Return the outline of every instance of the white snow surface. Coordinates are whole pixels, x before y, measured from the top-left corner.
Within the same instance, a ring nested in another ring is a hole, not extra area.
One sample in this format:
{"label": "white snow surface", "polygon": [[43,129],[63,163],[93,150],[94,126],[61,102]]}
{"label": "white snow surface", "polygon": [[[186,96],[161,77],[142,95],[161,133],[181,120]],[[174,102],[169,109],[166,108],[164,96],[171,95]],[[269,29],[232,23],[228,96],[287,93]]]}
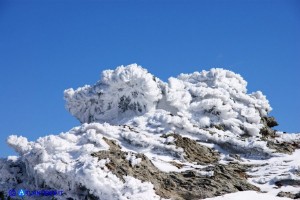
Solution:
{"label": "white snow surface", "polygon": [[[299,160],[300,156],[299,149],[292,155],[279,154],[268,148],[266,141],[261,140],[259,131],[263,126],[260,118],[272,111],[268,101],[261,91],[247,94],[247,82],[239,75],[225,69],[216,69],[188,74],[181,74],[177,78],[171,77],[166,83],[153,76],[147,70],[135,64],[125,66],[121,66],[113,70],[103,71],[101,78],[95,85],[65,90],[64,94],[67,110],[83,124],[73,128],[68,132],[42,137],[35,141],[28,141],[25,137],[13,135],[7,139],[8,144],[21,156],[0,159],[0,187],[4,192],[12,188],[43,189],[55,189],[64,191],[64,196],[57,196],[58,200],[68,198],[81,199],[88,194],[103,199],[161,199],[154,191],[152,183],[148,182],[143,182],[133,177],[125,176],[123,182],[105,166],[111,161],[107,159],[98,160],[90,154],[109,149],[109,145],[105,142],[104,138],[116,141],[123,151],[128,151],[126,159],[134,166],[141,162],[141,158],[136,158],[135,153],[144,153],[158,169],[165,172],[197,169],[199,173],[209,177],[213,176],[213,172],[201,171],[202,166],[187,162],[184,158],[184,150],[175,146],[173,133],[192,138],[207,146],[216,148],[221,154],[221,163],[229,163],[229,153],[220,147],[225,146],[242,155],[241,163],[252,164],[260,164],[249,173],[253,177],[248,180],[269,194],[262,194],[254,192],[241,192],[214,198],[215,200],[224,199],[276,199],[276,194],[282,190],[274,189],[274,181],[281,179],[299,180],[300,165]],[[278,132],[277,141],[300,141],[300,134],[289,135]],[[185,166],[180,170],[169,161],[179,162]],[[283,190],[297,193],[297,188],[290,187]]]}
{"label": "white snow surface", "polygon": [[[259,164],[262,166],[255,167],[251,169],[252,170],[247,173],[253,177],[249,179],[250,183],[259,187],[264,192],[275,195],[281,191],[295,193],[300,191],[299,187],[286,186],[284,185],[280,187],[277,187],[273,184],[277,181],[284,180],[288,181],[291,180],[300,182],[300,175],[299,177],[300,169],[300,149],[298,149],[291,155],[282,154],[278,154],[271,158],[266,161],[259,160],[255,161],[251,161],[252,164]],[[249,161],[245,161],[245,163],[250,163]]]}
{"label": "white snow surface", "polygon": [[268,194],[260,193],[253,191],[240,191],[242,192],[233,193],[220,196],[212,198],[207,198],[204,200],[290,200],[290,198],[279,197],[275,197],[271,195]]}

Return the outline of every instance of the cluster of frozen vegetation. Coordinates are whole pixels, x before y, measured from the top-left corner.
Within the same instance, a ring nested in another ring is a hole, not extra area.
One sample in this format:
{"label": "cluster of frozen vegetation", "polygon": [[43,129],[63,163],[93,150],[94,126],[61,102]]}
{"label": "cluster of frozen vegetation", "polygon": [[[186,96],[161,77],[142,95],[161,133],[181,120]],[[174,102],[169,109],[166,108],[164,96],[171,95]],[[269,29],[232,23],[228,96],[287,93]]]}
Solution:
{"label": "cluster of frozen vegetation", "polygon": [[[300,184],[300,162],[296,158],[299,153],[300,134],[285,134],[271,130],[277,123],[267,115],[271,110],[268,100],[260,91],[248,94],[246,81],[239,75],[225,69],[216,69],[188,74],[180,74],[177,78],[171,77],[168,82],[164,82],[151,74],[145,69],[135,64],[124,66],[112,70],[103,71],[100,79],[95,85],[65,90],[64,95],[67,110],[83,124],[64,133],[42,137],[33,143],[21,136],[12,135],[8,139],[8,144],[18,152],[20,156],[0,160],[0,194],[4,196],[11,187],[17,190],[24,188],[31,189],[38,188],[64,190],[64,196],[54,196],[58,199],[170,199],[185,199],[187,194],[193,199],[218,196],[227,193],[248,190],[264,191],[271,195],[283,194],[296,195],[297,188]],[[224,181],[218,170],[224,166],[230,175],[232,171],[238,170],[246,177],[242,179],[232,174],[232,188],[220,189],[204,192],[194,191],[188,192],[177,179],[185,181],[195,172],[193,181],[205,177],[211,179],[211,185]],[[250,193],[260,199],[270,198],[263,194]],[[242,170],[235,165],[247,166],[247,170]],[[247,193],[239,192],[237,198]],[[161,183],[156,180],[166,180]],[[169,188],[176,187],[177,191]],[[147,178],[148,172],[152,175]]]}

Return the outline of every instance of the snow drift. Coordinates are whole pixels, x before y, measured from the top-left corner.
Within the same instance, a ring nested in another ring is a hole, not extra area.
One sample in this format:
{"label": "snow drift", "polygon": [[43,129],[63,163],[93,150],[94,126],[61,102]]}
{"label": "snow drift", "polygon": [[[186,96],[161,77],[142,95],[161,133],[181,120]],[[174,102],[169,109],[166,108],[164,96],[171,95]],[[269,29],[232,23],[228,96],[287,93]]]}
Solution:
{"label": "snow drift", "polygon": [[[294,195],[300,183],[300,164],[295,157],[299,156],[300,133],[289,135],[273,130],[268,115],[271,110],[268,100],[260,91],[247,94],[247,82],[239,75],[225,69],[216,69],[188,74],[180,74],[177,78],[171,77],[168,82],[164,82],[136,64],[121,66],[113,70],[106,70],[102,72],[101,78],[95,85],[65,90],[64,95],[67,110],[83,124],[64,133],[42,137],[33,142],[21,136],[12,135],[7,139],[8,144],[18,152],[20,156],[0,160],[0,195],[7,196],[7,191],[13,188],[17,190],[24,188],[31,189],[38,188],[63,190],[65,195],[54,197],[58,199],[171,199],[196,199],[216,196],[241,190],[260,190],[275,195],[282,191]],[[201,181],[204,177],[209,178],[211,184],[220,188],[212,189],[199,188],[200,193],[179,184]],[[226,181],[219,169],[227,171],[232,180],[226,189],[216,183]],[[265,195],[255,195],[264,199]],[[170,189],[171,185],[178,191]],[[146,178],[148,173],[153,174]],[[249,193],[237,193],[240,195]],[[138,167],[144,166],[143,170]]]}

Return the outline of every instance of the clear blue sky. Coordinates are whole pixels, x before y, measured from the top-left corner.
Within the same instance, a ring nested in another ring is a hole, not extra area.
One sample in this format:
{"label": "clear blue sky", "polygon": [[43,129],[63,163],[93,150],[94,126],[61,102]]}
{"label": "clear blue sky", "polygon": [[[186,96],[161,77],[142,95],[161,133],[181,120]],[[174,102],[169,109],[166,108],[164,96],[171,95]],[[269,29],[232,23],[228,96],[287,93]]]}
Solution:
{"label": "clear blue sky", "polygon": [[76,88],[85,84],[92,84],[97,81],[102,70],[125,64],[138,63],[160,78],[166,81],[168,77],[215,67],[227,68],[241,74],[248,82],[248,92],[260,90],[267,95],[273,109],[272,113],[280,123],[278,129],[290,132],[300,132],[300,77],[300,1],[281,0],[219,1],[80,1],[73,0],[65,1],[47,1],[43,0],[29,1],[0,0],[0,87],[1,91],[0,102],[0,158],[14,153],[4,142],[10,134],[22,135],[34,140],[41,136],[60,133],[80,124],[64,109],[63,90],[70,87]]}

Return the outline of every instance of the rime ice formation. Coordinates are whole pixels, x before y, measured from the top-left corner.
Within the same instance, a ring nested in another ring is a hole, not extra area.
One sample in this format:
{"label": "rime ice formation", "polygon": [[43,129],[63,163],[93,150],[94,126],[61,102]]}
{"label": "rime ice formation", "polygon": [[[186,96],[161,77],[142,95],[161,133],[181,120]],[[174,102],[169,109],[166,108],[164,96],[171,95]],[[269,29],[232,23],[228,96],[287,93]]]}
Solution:
{"label": "rime ice formation", "polygon": [[170,77],[168,84],[164,83],[149,73],[144,69],[137,65],[133,64],[126,67],[121,66],[114,70],[107,70],[103,72],[100,81],[94,85],[81,87],[74,91],[72,88],[65,91],[65,98],[67,102],[67,109],[83,123],[98,122],[104,122],[122,124],[125,118],[131,118],[145,113],[153,109],[157,109],[160,101],[164,101],[165,107],[161,106],[160,109],[175,115],[180,115],[191,121],[194,124],[202,128],[207,128],[216,125],[222,125],[227,130],[237,135],[247,134],[257,136],[260,130],[263,126],[260,119],[268,114],[271,110],[269,103],[265,96],[259,91],[251,94],[247,94],[246,81],[239,75],[227,70],[219,69],[212,69],[209,71],[196,72],[192,74],[182,74],[177,78]]}
{"label": "rime ice formation", "polygon": [[125,67],[121,66],[114,70],[105,70],[102,74],[101,80],[93,86],[85,86],[74,91],[73,89],[69,89],[64,92],[67,103],[67,108],[71,114],[78,118],[83,123],[89,123],[94,121],[103,122],[108,121],[106,122],[118,121],[125,117],[139,115],[137,114],[142,114],[154,108],[161,97],[161,91],[155,77],[142,68],[136,65],[132,65]]}
{"label": "rime ice formation", "polygon": [[[300,176],[299,148],[300,134],[286,134],[272,129],[277,123],[274,118],[268,117],[271,108],[267,99],[260,91],[247,94],[247,82],[239,75],[225,69],[216,69],[188,74],[180,74],[177,78],[171,77],[168,82],[164,82],[151,74],[145,69],[135,64],[125,66],[121,66],[113,70],[103,70],[101,78],[95,85],[65,90],[64,95],[67,110],[83,124],[61,134],[42,137],[35,141],[28,141],[26,137],[11,135],[6,142],[21,156],[0,159],[0,197],[6,198],[8,190],[25,188],[29,190],[40,189],[64,190],[63,196],[55,196],[56,199],[200,199],[225,195],[224,198],[241,198],[250,194],[259,199],[274,198],[277,194],[291,198],[299,196]],[[47,199],[50,197],[31,197],[38,199]],[[267,194],[257,193],[252,191],[266,192]],[[253,192],[238,192],[248,190]]]}

